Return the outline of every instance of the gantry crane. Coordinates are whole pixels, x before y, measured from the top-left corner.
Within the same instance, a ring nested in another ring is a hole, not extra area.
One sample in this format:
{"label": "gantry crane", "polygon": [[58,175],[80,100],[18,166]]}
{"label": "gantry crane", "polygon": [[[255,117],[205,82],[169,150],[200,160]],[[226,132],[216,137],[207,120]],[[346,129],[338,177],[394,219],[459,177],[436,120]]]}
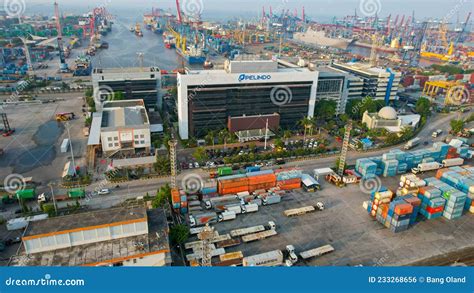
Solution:
{"label": "gantry crane", "polygon": [[66,62],[65,57],[63,46],[62,35],[62,29],[60,21],[60,16],[58,3],[56,2],[55,1],[54,5],[57,33],[58,33],[57,38],[58,47],[60,62],[60,72],[64,73],[68,72],[68,66]]}
{"label": "gantry crane", "polygon": [[206,225],[202,231],[198,234],[198,238],[202,241],[202,251],[201,266],[205,267],[209,267],[212,266],[211,260],[212,258],[212,249],[211,245],[212,245],[215,234],[214,228],[209,226],[209,224],[206,224]]}
{"label": "gantry crane", "polygon": [[469,12],[460,32],[459,33],[458,38],[456,40],[454,45],[456,45],[460,43],[464,42],[464,36],[466,33],[468,24],[472,13],[470,12]]}
{"label": "gantry crane", "polygon": [[171,188],[173,189],[177,189],[177,160],[176,153],[177,141],[173,139],[168,142],[170,149],[170,157],[171,177]]}

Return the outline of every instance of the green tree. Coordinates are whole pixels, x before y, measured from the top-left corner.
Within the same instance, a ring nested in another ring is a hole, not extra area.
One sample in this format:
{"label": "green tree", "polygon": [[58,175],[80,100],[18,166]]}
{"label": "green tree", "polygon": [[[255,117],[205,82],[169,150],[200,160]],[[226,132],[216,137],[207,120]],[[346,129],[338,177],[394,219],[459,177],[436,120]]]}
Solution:
{"label": "green tree", "polygon": [[400,133],[402,141],[403,140],[407,140],[411,138],[414,134],[413,128],[409,127],[403,127]]}
{"label": "green tree", "polygon": [[421,115],[426,117],[427,116],[431,113],[430,109],[431,107],[431,103],[428,98],[421,97],[416,101],[415,111]]}
{"label": "green tree", "polygon": [[158,174],[163,175],[168,175],[171,173],[171,169],[170,162],[168,156],[157,156],[156,163],[155,161],[154,168],[155,170]]}
{"label": "green tree", "polygon": [[386,145],[393,145],[398,143],[399,141],[400,143],[400,137],[395,133],[390,133],[386,136],[385,141]]}
{"label": "green tree", "polygon": [[42,204],[41,209],[42,207],[43,212],[48,214],[49,217],[53,217],[56,216],[56,211],[55,213],[54,205],[52,204]]}
{"label": "green tree", "polygon": [[188,226],[187,226],[183,224],[179,224],[172,227],[171,226],[170,233],[170,239],[173,244],[179,244],[179,245],[183,244],[188,240],[189,236],[190,235]]}
{"label": "green tree", "polygon": [[298,124],[303,127],[304,131],[304,140],[306,140],[306,138],[307,130],[312,128],[314,124],[312,119],[308,117],[305,117],[299,121]]}
{"label": "green tree", "polygon": [[453,132],[456,133],[461,132],[464,128],[464,123],[465,123],[462,119],[460,120],[451,120],[450,125]]}
{"label": "green tree", "polygon": [[164,207],[167,201],[168,202],[169,202],[171,197],[171,189],[169,185],[167,184],[164,186],[160,187],[152,201],[152,206],[153,208]]}
{"label": "green tree", "polygon": [[204,162],[208,160],[209,158],[207,154],[205,149],[203,147],[199,147],[194,151],[193,156],[198,162]]}

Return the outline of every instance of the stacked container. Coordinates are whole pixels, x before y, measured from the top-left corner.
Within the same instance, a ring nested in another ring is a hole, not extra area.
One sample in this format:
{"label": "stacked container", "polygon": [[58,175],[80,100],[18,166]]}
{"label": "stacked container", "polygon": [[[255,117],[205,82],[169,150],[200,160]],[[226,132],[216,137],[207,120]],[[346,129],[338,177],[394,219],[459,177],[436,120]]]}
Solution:
{"label": "stacked container", "polygon": [[275,170],[276,180],[277,180],[276,185],[278,187],[282,190],[289,190],[301,188],[301,181],[302,171],[299,169],[278,169],[280,170]]}
{"label": "stacked container", "polygon": [[276,180],[277,182],[276,176],[273,172],[272,170],[267,170],[265,171],[261,171],[257,172],[247,173],[248,187],[248,191],[250,192],[254,192],[255,190],[264,189],[269,189],[276,186]]}
{"label": "stacked container", "polygon": [[421,187],[418,196],[421,201],[421,206],[420,213],[427,219],[433,219],[441,217],[443,214],[444,208],[446,201],[442,196],[442,191],[437,188],[432,186],[426,187]]}
{"label": "stacked container", "polygon": [[458,158],[459,156],[459,154],[457,152],[457,148],[451,147],[450,147],[448,151],[448,153],[446,157],[446,159]]}
{"label": "stacked container", "polygon": [[443,214],[444,217],[451,220],[452,219],[456,219],[461,217],[465,206],[467,195],[467,194],[460,191],[454,191],[452,192],[446,192],[442,195],[446,200],[446,205]]}
{"label": "stacked container", "polygon": [[174,209],[180,209],[181,205],[180,202],[180,194],[178,189],[172,189],[171,191],[171,195],[172,205]]}
{"label": "stacked container", "polygon": [[249,181],[246,175],[242,174],[237,174],[239,175],[234,175],[230,176],[222,177],[218,179],[218,192],[220,195],[231,194],[235,194],[240,192],[249,191],[249,189],[248,185]]}
{"label": "stacked container", "polygon": [[361,174],[364,179],[368,179],[373,178],[376,176],[377,166],[377,164],[372,161],[368,159],[358,159],[356,162],[356,171]]}
{"label": "stacked container", "polygon": [[405,201],[403,197],[398,197],[390,203],[386,219],[384,224],[386,227],[391,229],[391,231],[395,233],[407,230],[409,226],[413,211],[413,206]]}
{"label": "stacked container", "polygon": [[215,180],[212,180],[204,182],[201,191],[202,195],[208,197],[212,197],[217,195],[217,181]]}
{"label": "stacked container", "polygon": [[395,159],[384,159],[383,164],[382,162],[383,168],[383,176],[385,177],[389,177],[396,176],[398,171],[398,169],[399,161]]}

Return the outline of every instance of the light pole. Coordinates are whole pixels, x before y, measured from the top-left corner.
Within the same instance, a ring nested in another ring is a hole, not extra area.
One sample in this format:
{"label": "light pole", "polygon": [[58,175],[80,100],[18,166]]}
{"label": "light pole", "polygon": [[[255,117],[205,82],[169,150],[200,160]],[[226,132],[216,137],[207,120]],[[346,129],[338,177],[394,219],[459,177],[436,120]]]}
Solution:
{"label": "light pole", "polygon": [[76,167],[74,158],[73,147],[70,135],[70,129],[69,131],[70,125],[68,121],[66,124],[66,126],[68,137],[70,148],[72,162],[74,175],[75,176],[77,175],[76,171]]}
{"label": "light pole", "polygon": [[53,203],[54,208],[55,210],[56,215],[57,213],[57,207],[54,194],[53,185],[52,183],[49,184],[51,191],[51,192]]}

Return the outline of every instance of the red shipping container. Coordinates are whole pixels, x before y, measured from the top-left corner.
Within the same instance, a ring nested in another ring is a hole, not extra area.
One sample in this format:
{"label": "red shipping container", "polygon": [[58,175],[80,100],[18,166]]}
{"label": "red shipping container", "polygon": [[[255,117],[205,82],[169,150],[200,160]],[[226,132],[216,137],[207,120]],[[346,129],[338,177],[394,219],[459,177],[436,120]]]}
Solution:
{"label": "red shipping container", "polygon": [[437,172],[435,177],[438,179],[440,179],[444,173],[449,171],[449,169],[445,168],[441,169],[440,168]]}
{"label": "red shipping container", "polygon": [[181,202],[181,207],[187,207],[188,206],[188,202]]}
{"label": "red shipping container", "polygon": [[293,178],[295,179],[291,179],[285,180],[277,181],[277,186],[290,184],[294,184],[301,183],[301,179],[299,178]]}
{"label": "red shipping container", "polygon": [[444,206],[440,206],[442,207],[433,208],[431,207],[427,207],[426,210],[428,213],[433,214],[438,213],[444,211]]}
{"label": "red shipping container", "polygon": [[449,159],[459,158],[459,154],[448,154],[446,158]]}
{"label": "red shipping container", "polygon": [[241,186],[241,187],[223,188],[219,188],[218,192],[222,195],[231,194],[235,194],[241,192],[249,191],[248,188],[248,186]]}
{"label": "red shipping container", "polygon": [[180,201],[180,195],[178,190],[176,189],[172,189],[171,192],[172,203],[179,203]]}
{"label": "red shipping container", "polygon": [[395,206],[395,211],[394,209],[395,214],[400,215],[404,215],[409,214],[413,212],[413,206],[410,204],[397,204],[399,205]]}

